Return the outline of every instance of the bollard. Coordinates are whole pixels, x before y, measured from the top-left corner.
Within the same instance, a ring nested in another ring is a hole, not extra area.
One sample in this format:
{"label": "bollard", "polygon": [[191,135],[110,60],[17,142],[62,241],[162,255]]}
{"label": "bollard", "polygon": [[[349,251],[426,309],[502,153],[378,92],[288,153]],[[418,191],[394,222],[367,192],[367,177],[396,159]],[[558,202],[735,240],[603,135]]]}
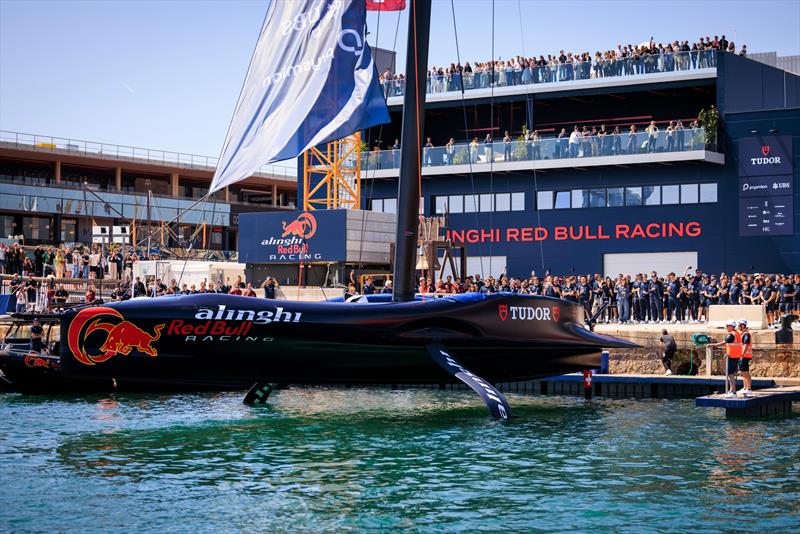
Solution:
{"label": "bollard", "polygon": [[584,393],[585,399],[590,400],[592,397],[592,370],[583,370],[583,379]]}
{"label": "bollard", "polygon": [[706,346],[706,376],[712,376],[713,353],[713,347]]}
{"label": "bollard", "polygon": [[604,350],[601,354],[601,361],[599,373],[602,374],[609,374],[609,362],[610,358],[609,351]]}

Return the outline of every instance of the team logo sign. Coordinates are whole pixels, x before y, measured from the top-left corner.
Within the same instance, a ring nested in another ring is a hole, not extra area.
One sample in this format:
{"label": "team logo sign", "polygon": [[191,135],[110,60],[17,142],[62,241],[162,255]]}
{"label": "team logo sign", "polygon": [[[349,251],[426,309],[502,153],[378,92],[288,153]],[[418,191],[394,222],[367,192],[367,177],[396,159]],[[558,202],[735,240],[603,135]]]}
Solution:
{"label": "team logo sign", "polygon": [[296,220],[288,224],[286,222],[282,222],[283,232],[281,237],[294,236],[309,240],[316,232],[317,225],[315,217],[310,212],[304,212],[298,216]]}
{"label": "team logo sign", "polygon": [[502,304],[500,305],[499,306],[499,314],[500,318],[502,321],[506,321],[508,314],[508,307],[506,304]]}
{"label": "team logo sign", "polygon": [[553,320],[557,322],[559,320],[560,314],[560,308],[556,306],[554,308],[553,306],[552,312]]}
{"label": "team logo sign", "polygon": [[761,151],[763,156],[765,157],[769,155],[770,151],[770,146],[768,145],[766,145],[761,147]]}
{"label": "team logo sign", "polygon": [[93,307],[81,310],[71,322],[68,332],[68,346],[73,356],[80,362],[86,365],[93,365],[107,361],[118,354],[129,355],[133,350],[154,357],[159,353],[152,344],[160,338],[164,324],[156,325],[152,335],[124,318],[117,310],[106,307]]}

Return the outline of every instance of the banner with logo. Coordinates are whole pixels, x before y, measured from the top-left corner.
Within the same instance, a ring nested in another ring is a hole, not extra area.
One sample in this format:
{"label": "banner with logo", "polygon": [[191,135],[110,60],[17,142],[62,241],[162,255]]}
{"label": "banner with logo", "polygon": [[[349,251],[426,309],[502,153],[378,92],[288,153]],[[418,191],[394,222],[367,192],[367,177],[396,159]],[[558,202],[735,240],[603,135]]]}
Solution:
{"label": "banner with logo", "polygon": [[785,195],[792,196],[794,192],[792,175],[784,176],[752,177],[739,178],[739,193],[740,197],[760,196],[778,196]]}
{"label": "banner with logo", "polygon": [[792,147],[792,138],[789,134],[779,136],[769,136],[745,138],[739,141],[739,175],[748,177],[753,176],[782,175],[788,175],[793,173]]}
{"label": "banner with logo", "polygon": [[209,192],[213,192],[251,176],[264,164],[294,158],[310,147],[341,138],[374,125],[389,122],[388,110],[379,86],[377,72],[366,38],[366,10],[364,0],[295,0],[297,1],[271,1],[244,83]]}
{"label": "banner with logo", "polygon": [[310,211],[243,213],[239,215],[239,261],[243,263],[292,263],[333,262],[344,261],[346,257],[346,210],[320,210]]}

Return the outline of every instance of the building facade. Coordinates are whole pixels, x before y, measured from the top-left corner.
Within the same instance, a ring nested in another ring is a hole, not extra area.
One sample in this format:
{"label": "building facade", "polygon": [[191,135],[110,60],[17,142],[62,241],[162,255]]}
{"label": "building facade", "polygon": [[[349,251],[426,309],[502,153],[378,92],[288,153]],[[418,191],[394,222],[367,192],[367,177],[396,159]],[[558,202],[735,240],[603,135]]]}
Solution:
{"label": "building facade", "polygon": [[[425,214],[448,214],[450,236],[468,245],[469,271],[496,275],[504,271],[517,276],[549,271],[562,274],[597,272],[612,276],[620,272],[682,271],[689,267],[712,271],[800,272],[800,77],[730,53],[711,58],[659,58],[654,66],[611,72],[556,68],[537,73],[501,72],[487,83],[474,74],[461,80],[429,80],[422,166],[422,208]],[[390,148],[400,136],[403,87],[387,87],[392,123],[363,132],[371,150],[362,161],[362,197],[368,210],[395,211],[399,153]],[[693,122],[712,107],[718,110],[718,125],[710,118],[692,128]],[[570,140],[570,132],[585,128],[591,135]],[[520,137],[534,129],[541,138],[535,142]],[[659,132],[647,131],[653,121]],[[683,129],[674,129],[680,119]]]}
{"label": "building facade", "polygon": [[5,131],[0,134],[0,237],[21,236],[25,245],[92,242],[92,226],[128,225],[138,229],[138,237],[143,239],[150,229],[152,246],[232,251],[237,248],[239,214],[252,211],[291,210],[296,206],[296,178],[292,168],[270,167],[238,184],[220,191],[211,199],[198,203],[208,190],[216,163],[215,158]]}

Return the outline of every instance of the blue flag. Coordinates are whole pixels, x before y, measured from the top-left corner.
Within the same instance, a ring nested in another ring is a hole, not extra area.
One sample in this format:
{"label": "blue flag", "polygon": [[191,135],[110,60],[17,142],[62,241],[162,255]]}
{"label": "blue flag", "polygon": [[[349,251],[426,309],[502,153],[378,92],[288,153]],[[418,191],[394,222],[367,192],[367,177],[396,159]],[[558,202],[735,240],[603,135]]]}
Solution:
{"label": "blue flag", "polygon": [[366,10],[364,0],[273,0],[270,5],[244,83],[209,192],[213,192],[251,176],[264,164],[296,157],[308,148],[350,135],[355,132],[375,125],[389,122],[388,111],[379,85],[377,71],[366,37]]}

